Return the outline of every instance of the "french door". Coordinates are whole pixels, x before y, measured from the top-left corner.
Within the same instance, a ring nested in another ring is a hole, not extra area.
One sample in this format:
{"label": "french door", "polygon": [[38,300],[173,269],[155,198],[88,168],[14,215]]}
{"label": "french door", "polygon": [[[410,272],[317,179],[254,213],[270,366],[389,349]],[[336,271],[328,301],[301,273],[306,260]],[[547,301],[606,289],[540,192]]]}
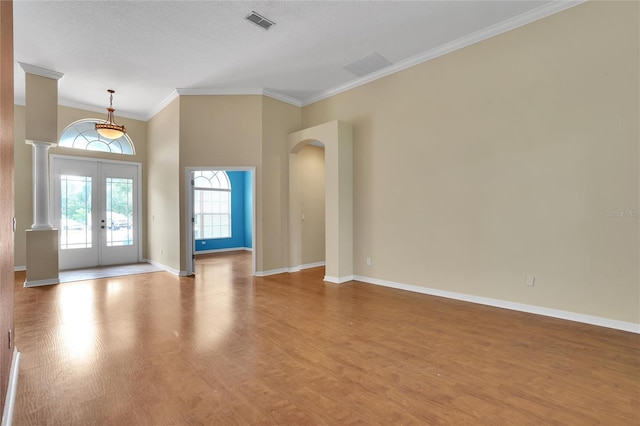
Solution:
{"label": "french door", "polygon": [[52,199],[53,223],[59,230],[59,266],[61,270],[120,264],[135,263],[140,260],[140,242],[138,206],[139,202],[139,187],[140,165],[136,163],[113,162],[52,156]]}

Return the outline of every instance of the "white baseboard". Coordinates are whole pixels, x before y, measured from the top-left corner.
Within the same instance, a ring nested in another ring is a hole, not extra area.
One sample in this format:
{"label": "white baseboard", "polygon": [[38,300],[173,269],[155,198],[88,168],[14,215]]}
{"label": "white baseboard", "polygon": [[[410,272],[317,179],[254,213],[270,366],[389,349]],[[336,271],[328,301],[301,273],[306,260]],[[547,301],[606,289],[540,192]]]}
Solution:
{"label": "white baseboard", "polygon": [[149,259],[143,259],[143,261],[151,264],[166,271],[178,276],[186,276],[186,272],[184,271],[180,271],[155,261],[153,261]]}
{"label": "white baseboard", "polygon": [[26,288],[43,286],[60,284],[60,282],[59,278],[54,278],[56,279],[35,280],[31,281],[25,281],[24,283],[24,287]]}
{"label": "white baseboard", "polygon": [[21,271],[26,271],[26,266],[15,266],[14,268],[14,272]]}
{"label": "white baseboard", "polygon": [[292,273],[298,272],[302,270],[307,269],[324,266],[326,266],[326,262],[324,261],[320,261],[322,262],[317,262],[299,265],[294,267],[287,268],[287,272]]}
{"label": "white baseboard", "polygon": [[1,425],[4,426],[10,426],[12,425],[17,389],[20,360],[20,352],[17,351],[17,347],[14,346],[14,350],[13,355],[9,378],[7,391],[4,408]]}
{"label": "white baseboard", "polygon": [[325,275],[324,280],[331,283],[340,284],[354,280],[354,276],[352,275],[341,277],[336,277]]}
{"label": "white baseboard", "polygon": [[512,310],[540,315],[583,323],[640,334],[640,324],[599,317],[537,306],[465,294],[394,282],[356,275],[353,279],[362,282],[414,292],[457,300],[490,306]]}
{"label": "white baseboard", "polygon": [[272,275],[280,274],[288,272],[288,268],[278,268],[280,269],[276,269],[264,271],[256,271],[255,276],[262,277]]}
{"label": "white baseboard", "polygon": [[296,267],[282,268],[264,271],[256,271],[255,276],[261,277],[266,276],[279,274],[286,273],[293,273],[298,272],[302,270],[316,267],[325,266],[326,263],[324,262],[319,262],[300,265]]}
{"label": "white baseboard", "polygon": [[220,253],[224,252],[243,251],[249,251],[249,252],[253,251],[252,248],[242,247],[237,247],[235,248],[217,249],[207,250],[195,251],[194,249],[194,253],[196,256],[200,254],[205,254]]}

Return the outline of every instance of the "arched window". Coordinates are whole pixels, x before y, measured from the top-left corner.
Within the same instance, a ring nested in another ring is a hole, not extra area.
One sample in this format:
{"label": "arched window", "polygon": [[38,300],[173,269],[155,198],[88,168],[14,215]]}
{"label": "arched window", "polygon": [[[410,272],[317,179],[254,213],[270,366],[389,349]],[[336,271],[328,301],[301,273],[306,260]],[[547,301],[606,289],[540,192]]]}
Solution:
{"label": "arched window", "polygon": [[133,143],[127,134],[117,139],[108,139],[100,135],[95,129],[95,122],[105,122],[104,120],[96,119],[84,119],[75,122],[66,127],[62,133],[58,144],[59,146],[85,150],[107,152],[129,155],[134,155],[135,151]]}
{"label": "arched window", "polygon": [[194,225],[195,239],[206,239],[231,238],[231,187],[228,175],[223,171],[193,171],[194,191]]}

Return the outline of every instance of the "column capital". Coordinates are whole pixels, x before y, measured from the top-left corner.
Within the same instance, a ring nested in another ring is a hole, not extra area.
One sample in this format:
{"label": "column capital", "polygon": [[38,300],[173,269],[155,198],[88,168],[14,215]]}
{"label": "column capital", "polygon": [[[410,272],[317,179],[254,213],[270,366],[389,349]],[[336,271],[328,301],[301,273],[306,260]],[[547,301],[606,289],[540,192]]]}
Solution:
{"label": "column capital", "polygon": [[50,70],[22,62],[18,62],[19,64],[25,72],[47,78],[50,78],[56,80],[60,80],[64,75],[64,74],[56,71]]}
{"label": "column capital", "polygon": [[24,142],[28,145],[32,145],[34,148],[39,147],[46,147],[47,149],[52,147],[56,147],[58,143],[44,141],[30,140],[28,139]]}

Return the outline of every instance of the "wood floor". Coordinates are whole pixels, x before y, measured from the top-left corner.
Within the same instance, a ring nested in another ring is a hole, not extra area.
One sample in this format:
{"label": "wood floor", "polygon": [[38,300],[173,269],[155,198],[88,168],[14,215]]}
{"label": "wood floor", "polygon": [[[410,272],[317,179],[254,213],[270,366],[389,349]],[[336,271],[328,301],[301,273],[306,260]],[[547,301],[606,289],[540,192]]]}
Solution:
{"label": "wood floor", "polygon": [[340,285],[323,283],[323,268],[262,278],[251,277],[250,253],[209,255],[197,263],[197,277],[180,278],[164,272],[94,280],[37,288],[23,289],[24,273],[16,273],[15,316],[16,344],[22,356],[14,425],[192,425],[277,424],[288,425],[411,424],[562,425],[640,425],[640,335],[353,282]]}

